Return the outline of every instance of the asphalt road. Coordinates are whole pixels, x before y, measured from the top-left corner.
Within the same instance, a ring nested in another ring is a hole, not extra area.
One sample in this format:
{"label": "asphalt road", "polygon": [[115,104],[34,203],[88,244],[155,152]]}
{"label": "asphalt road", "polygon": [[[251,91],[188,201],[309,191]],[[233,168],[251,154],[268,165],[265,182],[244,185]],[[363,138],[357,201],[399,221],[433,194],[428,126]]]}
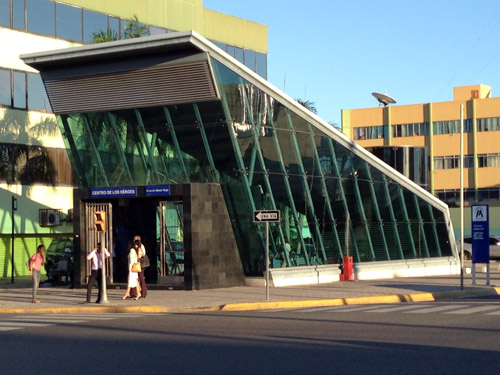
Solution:
{"label": "asphalt road", "polygon": [[438,303],[410,303],[390,305],[374,305],[231,313],[225,312],[171,314],[108,314],[88,315],[72,314],[4,315],[0,316],[0,331],[2,374],[91,374],[95,373],[137,374],[148,373],[171,374],[438,374],[496,374],[500,368],[500,300],[457,300]]}

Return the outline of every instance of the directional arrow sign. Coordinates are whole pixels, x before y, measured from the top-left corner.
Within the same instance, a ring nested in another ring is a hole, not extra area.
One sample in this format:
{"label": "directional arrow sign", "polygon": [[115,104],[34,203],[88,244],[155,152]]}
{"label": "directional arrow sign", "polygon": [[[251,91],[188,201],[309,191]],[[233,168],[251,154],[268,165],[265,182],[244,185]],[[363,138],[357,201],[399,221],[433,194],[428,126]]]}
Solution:
{"label": "directional arrow sign", "polygon": [[281,218],[280,210],[256,210],[254,211],[253,220],[255,222],[280,222]]}

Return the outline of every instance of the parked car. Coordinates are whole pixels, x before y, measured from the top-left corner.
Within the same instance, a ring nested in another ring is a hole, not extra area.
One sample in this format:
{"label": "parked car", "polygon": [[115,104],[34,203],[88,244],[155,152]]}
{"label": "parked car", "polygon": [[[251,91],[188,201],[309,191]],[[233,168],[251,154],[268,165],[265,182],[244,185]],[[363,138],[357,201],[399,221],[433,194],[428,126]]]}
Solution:
{"label": "parked car", "polygon": [[[500,236],[490,236],[489,239],[490,247],[489,245],[490,255],[490,259],[496,258],[500,258]],[[467,235],[464,239],[464,259],[468,260],[472,260],[472,237]],[[460,239],[457,239],[457,246],[459,252],[460,250]]]}
{"label": "parked car", "polygon": [[45,268],[48,280],[59,281],[63,277],[69,278],[72,265],[73,249],[73,244],[71,238],[60,238],[52,240],[52,241],[46,250],[45,255]]}

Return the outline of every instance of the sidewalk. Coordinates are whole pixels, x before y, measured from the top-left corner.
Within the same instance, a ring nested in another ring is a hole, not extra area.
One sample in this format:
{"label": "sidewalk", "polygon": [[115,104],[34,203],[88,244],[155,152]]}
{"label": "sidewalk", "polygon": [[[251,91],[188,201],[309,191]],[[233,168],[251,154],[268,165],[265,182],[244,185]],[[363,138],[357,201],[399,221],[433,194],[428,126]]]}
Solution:
{"label": "sidewalk", "polygon": [[[464,278],[464,290],[460,289],[460,276],[427,277],[345,282],[327,284],[291,287],[270,288],[270,300],[266,301],[266,287],[253,287],[249,286],[195,291],[161,290],[149,290],[147,298],[136,301],[131,299],[121,300],[125,289],[107,289],[108,304],[84,304],[86,297],[86,289],[70,289],[66,286],[40,287],[38,297],[41,304],[32,304],[31,299],[31,279],[26,277],[16,278],[12,285],[10,278],[0,279],[0,313],[46,313],[107,312],[178,312],[201,311],[229,311],[318,306],[327,306],[349,304],[384,303],[393,303],[417,301],[429,301],[480,296],[500,296],[500,271],[498,262],[492,262],[490,272],[490,286],[486,286],[486,275],[480,272],[477,265],[477,286],[472,285],[472,275],[466,274]],[[95,287],[91,298],[95,302],[97,291]]]}

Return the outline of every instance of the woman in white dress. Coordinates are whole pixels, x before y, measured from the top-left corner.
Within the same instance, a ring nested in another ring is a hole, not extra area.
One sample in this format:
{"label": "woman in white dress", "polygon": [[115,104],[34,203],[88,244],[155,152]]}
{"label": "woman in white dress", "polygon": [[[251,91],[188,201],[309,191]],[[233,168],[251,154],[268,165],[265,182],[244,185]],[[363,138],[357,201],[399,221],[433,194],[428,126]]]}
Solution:
{"label": "woman in white dress", "polygon": [[138,247],[137,243],[134,243],[129,252],[128,259],[128,267],[129,271],[128,276],[128,283],[126,291],[122,299],[130,298],[130,292],[132,288],[137,288],[137,295],[133,300],[137,300],[141,297],[140,290],[140,286],[138,282],[138,273],[131,270],[134,263],[138,262]]}

